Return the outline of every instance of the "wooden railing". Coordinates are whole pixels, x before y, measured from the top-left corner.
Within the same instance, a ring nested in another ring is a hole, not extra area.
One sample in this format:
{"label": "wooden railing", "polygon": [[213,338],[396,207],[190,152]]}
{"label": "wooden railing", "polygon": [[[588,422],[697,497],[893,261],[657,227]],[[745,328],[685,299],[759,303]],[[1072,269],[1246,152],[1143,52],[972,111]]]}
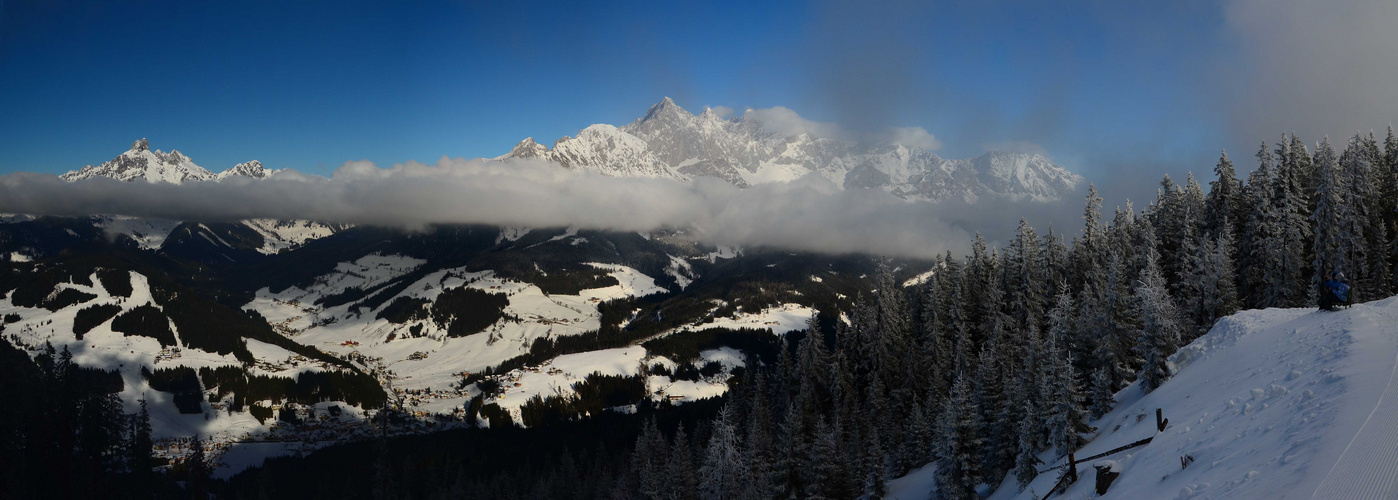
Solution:
{"label": "wooden railing", "polygon": [[[1052,467],[1039,471],[1040,474],[1056,470],[1067,469],[1054,486],[1040,500],[1046,500],[1055,492],[1066,485],[1071,484],[1077,480],[1077,473],[1076,464],[1097,459],[1149,444],[1155,436],[1151,436],[1080,460],[1075,459],[1075,453],[1069,452],[1067,463]],[[1156,415],[1157,433],[1162,432],[1168,424],[1168,419],[1163,418],[1162,409],[1156,408]]]}

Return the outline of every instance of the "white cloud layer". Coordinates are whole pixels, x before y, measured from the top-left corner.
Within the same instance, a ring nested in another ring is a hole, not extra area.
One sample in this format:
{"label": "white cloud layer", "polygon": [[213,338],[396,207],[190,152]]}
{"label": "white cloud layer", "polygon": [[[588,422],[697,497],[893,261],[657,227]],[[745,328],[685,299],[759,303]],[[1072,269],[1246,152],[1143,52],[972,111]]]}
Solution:
{"label": "white cloud layer", "polygon": [[1003,239],[1023,214],[1035,214],[1034,225],[1073,224],[1079,205],[1074,199],[1056,203],[1008,202],[983,198],[978,204],[906,202],[879,190],[841,190],[814,174],[791,183],[764,184],[741,190],[717,179],[701,178],[689,183],[659,179],[603,177],[532,159],[497,161],[442,158],[435,166],[412,162],[381,169],[368,162],[347,162],[328,179],[286,170],[264,180],[235,178],[220,182],[197,182],[180,185],[122,182],[99,178],[67,183],[50,174],[18,173],[0,176],[0,212],[76,216],[107,214],[208,221],[254,218],[307,219],[329,222],[408,227],[452,223],[547,227],[573,226],[618,231],[645,231],[666,228],[694,228],[697,240],[717,244],[776,247],[830,253],[865,253],[927,258],[948,251],[965,252],[974,231],[987,231],[991,241]]}

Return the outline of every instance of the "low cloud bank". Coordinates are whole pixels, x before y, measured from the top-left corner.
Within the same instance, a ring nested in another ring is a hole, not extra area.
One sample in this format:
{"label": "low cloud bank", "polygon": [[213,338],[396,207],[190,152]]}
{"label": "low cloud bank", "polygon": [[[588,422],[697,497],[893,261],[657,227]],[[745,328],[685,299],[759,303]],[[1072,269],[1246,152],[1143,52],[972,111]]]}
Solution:
{"label": "low cloud bank", "polygon": [[981,230],[992,241],[1004,241],[1022,216],[1045,232],[1048,224],[1075,224],[1081,204],[1075,198],[1053,203],[983,199],[973,205],[958,201],[935,203],[902,201],[880,190],[842,190],[815,175],[790,183],[763,184],[742,190],[715,179],[701,178],[690,182],[656,179],[607,177],[568,169],[532,158],[495,161],[442,158],[435,166],[412,162],[382,169],[368,162],[348,162],[328,178],[287,170],[262,180],[236,178],[218,182],[197,182],[180,185],[124,182],[101,178],[69,183],[48,174],[18,173],[0,176],[0,212],[72,216],[112,214],[182,220],[223,221],[250,218],[308,219],[326,222],[419,228],[431,224],[482,224],[539,227],[573,226],[616,231],[646,231],[664,228],[692,228],[697,240],[714,244],[775,247],[829,253],[866,253],[926,258],[950,251],[964,254],[974,233]]}

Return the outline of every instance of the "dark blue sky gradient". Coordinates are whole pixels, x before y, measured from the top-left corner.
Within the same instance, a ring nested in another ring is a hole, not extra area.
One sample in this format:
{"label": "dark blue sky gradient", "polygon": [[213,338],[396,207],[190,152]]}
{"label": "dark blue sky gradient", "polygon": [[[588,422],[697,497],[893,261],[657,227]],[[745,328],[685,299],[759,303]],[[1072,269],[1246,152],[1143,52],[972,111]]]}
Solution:
{"label": "dark blue sky gradient", "polygon": [[666,95],[696,113],[706,105],[736,108],[786,106],[812,120],[837,122],[853,131],[920,125],[943,140],[945,157],[971,156],[995,147],[1042,148],[1053,158],[1091,178],[1130,168],[1205,172],[1221,147],[1242,148],[1235,156],[1249,157],[1257,141],[1282,131],[1228,131],[1212,89],[1229,85],[1219,75],[1235,71],[1236,41],[1228,34],[1221,5],[1187,2],[1166,7],[1096,3],[1062,6],[1058,2],[850,3],[794,2],[384,2],[5,2],[0,8],[0,171],[60,172],[109,159],[143,136],[156,148],[180,150],[211,171],[256,158],[268,166],[328,174],[345,161],[367,159],[384,166],[408,160],[497,156],[528,135],[547,143],[594,123],[625,124]]}

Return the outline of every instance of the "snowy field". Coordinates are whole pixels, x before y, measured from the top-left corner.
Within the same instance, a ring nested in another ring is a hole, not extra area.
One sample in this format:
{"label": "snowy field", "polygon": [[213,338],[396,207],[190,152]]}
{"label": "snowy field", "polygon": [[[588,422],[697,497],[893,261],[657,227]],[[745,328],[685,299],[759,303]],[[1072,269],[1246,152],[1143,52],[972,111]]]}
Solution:
{"label": "snowy field", "polygon": [[[79,341],[72,328],[78,310],[92,305],[111,304],[120,306],[123,312],[148,304],[160,307],[151,294],[147,277],[131,271],[130,278],[133,291],[130,297],[115,297],[105,290],[95,274],[89,278],[92,286],[70,283],[58,285],[60,290],[66,288],[96,295],[91,301],[53,311],[15,306],[8,296],[0,304],[0,315],[15,314],[22,319],[6,327],[6,335],[16,335],[24,345],[37,348],[50,341],[59,352],[66,347],[80,366],[119,370],[124,382],[124,389],[119,395],[127,413],[139,412],[139,401],[146,398],[151,416],[154,438],[190,436],[197,433],[219,440],[227,440],[267,429],[247,413],[216,412],[207,401],[201,403],[205,411],[201,414],[179,414],[173,403],[173,395],[151,389],[141,373],[143,367],[158,369],[185,366],[194,368],[242,365],[233,356],[216,354],[184,346],[179,330],[172,322],[170,326],[180,352],[180,357],[162,356],[162,347],[156,339],[142,336],[128,336],[112,331],[110,319],[89,331]],[[281,348],[261,344],[273,349]]]}
{"label": "snowy field", "polygon": [[808,320],[818,312],[810,307],[794,303],[787,303],[764,309],[756,312],[739,311],[730,317],[713,317],[703,322],[681,327],[665,332],[662,336],[684,331],[700,331],[711,328],[771,330],[775,334],[782,334],[792,331],[806,329]]}
{"label": "snowy field", "polygon": [[[1318,312],[1314,309],[1275,309],[1244,311],[1221,320],[1209,333],[1184,348],[1171,358],[1179,373],[1149,395],[1133,386],[1116,395],[1120,406],[1094,423],[1099,433],[1076,455],[1089,456],[1147,437],[1156,436],[1147,446],[1104,458],[1116,462],[1122,474],[1102,498],[1137,499],[1380,499],[1395,498],[1395,480],[1398,476],[1398,385],[1394,378],[1398,362],[1398,298],[1388,298],[1337,312]],[[1010,475],[990,499],[1042,498],[1057,478],[1057,472],[1043,473],[1021,492]],[[928,466],[891,483],[892,498],[926,499],[934,466]],[[1092,464],[1079,465],[1081,479],[1060,498],[1096,498]],[[1162,408],[1170,423],[1162,433],[1155,432],[1154,409]],[[1058,465],[1051,451],[1041,457],[1051,465]],[[1181,456],[1194,458],[1187,468],[1181,468]]]}
{"label": "snowy field", "polygon": [[[504,318],[482,332],[461,337],[448,337],[445,330],[429,319],[396,324],[374,316],[393,301],[388,299],[376,310],[353,312],[351,303],[327,309],[312,305],[318,299],[356,287],[368,289],[408,273],[420,266],[424,261],[401,256],[369,255],[356,261],[340,263],[334,272],[321,277],[308,289],[290,288],[274,295],[264,287],[246,307],[259,311],[280,332],[291,336],[296,341],[341,356],[357,353],[382,360],[383,366],[395,375],[393,385],[395,389],[440,391],[452,388],[460,379],[459,373],[478,371],[527,352],[535,339],[585,334],[601,327],[598,304],[609,300],[665,292],[653,279],[626,266],[595,263],[587,264],[607,271],[619,284],[583,291],[575,295],[548,294],[533,284],[500,278],[490,271],[468,272],[463,269],[445,269],[430,274],[413,283],[397,296],[434,300],[445,290],[464,287],[507,296]],[[469,401],[469,393],[456,398],[438,399],[419,408],[424,411],[447,411]],[[410,332],[418,327],[418,336]]]}

